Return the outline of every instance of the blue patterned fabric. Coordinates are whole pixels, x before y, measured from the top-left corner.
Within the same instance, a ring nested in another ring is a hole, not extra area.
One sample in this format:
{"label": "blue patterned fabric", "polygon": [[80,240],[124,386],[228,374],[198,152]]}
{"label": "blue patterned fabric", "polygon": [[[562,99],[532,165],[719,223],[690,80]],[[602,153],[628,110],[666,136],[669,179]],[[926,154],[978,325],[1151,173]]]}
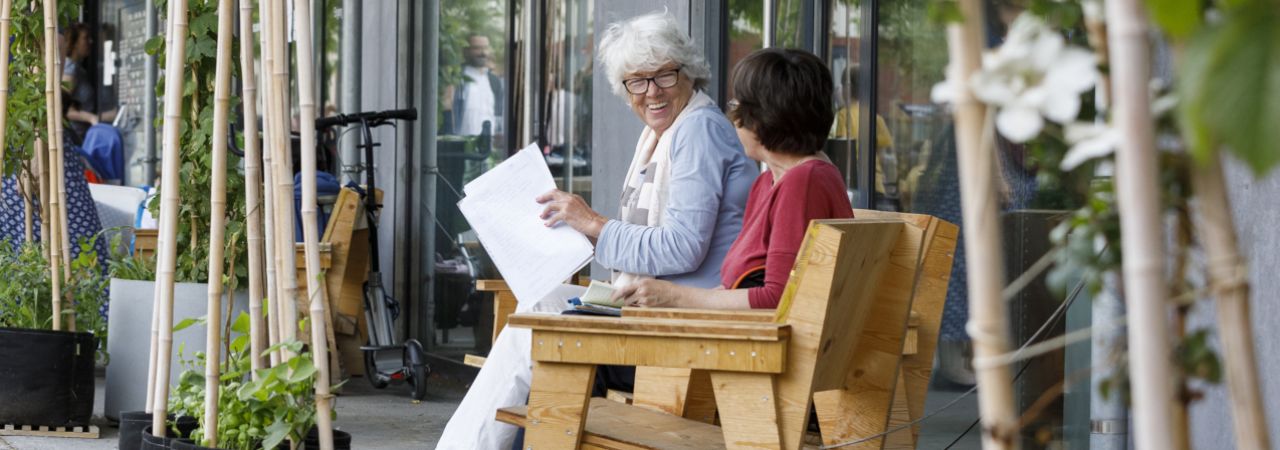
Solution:
{"label": "blue patterned fabric", "polygon": [[[68,227],[71,241],[71,258],[77,258],[80,252],[80,241],[92,238],[100,232],[102,228],[84,173],[84,167],[81,162],[78,149],[68,148],[64,152],[66,184]],[[0,240],[6,240],[15,246],[25,244],[25,213],[23,201],[16,188],[17,178],[7,176],[3,181],[3,200],[0,204]],[[99,266],[106,270],[106,262],[108,255],[107,242],[99,240],[94,244],[98,257]],[[41,223],[40,217],[37,213],[33,218],[33,237],[39,243]],[[105,320],[108,314],[108,306],[105,301],[99,310]]]}
{"label": "blue patterned fabric", "polygon": [[[934,139],[935,147],[925,175],[921,180],[912,212],[932,215],[958,225],[960,232],[953,260],[953,269],[948,287],[939,339],[946,341],[966,341],[970,339],[965,329],[969,316],[967,289],[967,266],[962,218],[957,155],[953,127],[948,126]],[[1020,146],[1014,147],[1002,141],[998,153],[1002,160],[1001,173],[1010,190],[1008,199],[1002,206],[1002,211],[1025,209],[1037,190],[1034,175],[1025,169],[1021,158],[1015,157],[1026,151]],[[1005,234],[1022,230],[1005,230]]]}

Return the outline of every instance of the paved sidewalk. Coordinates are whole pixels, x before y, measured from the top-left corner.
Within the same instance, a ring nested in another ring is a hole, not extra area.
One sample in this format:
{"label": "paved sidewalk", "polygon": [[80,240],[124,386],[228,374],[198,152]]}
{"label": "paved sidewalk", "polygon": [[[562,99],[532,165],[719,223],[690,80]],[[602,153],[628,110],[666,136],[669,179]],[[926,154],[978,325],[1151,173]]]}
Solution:
{"label": "paved sidewalk", "polygon": [[[383,390],[375,390],[362,378],[353,379],[346,384],[344,394],[337,399],[336,408],[338,416],[335,426],[353,434],[353,449],[417,450],[434,448],[445,425],[465,393],[464,387],[444,378],[432,377],[428,387],[428,399],[416,404],[410,400],[408,386],[393,386]],[[119,430],[102,418],[104,378],[98,377],[94,423],[102,431],[99,439],[44,438],[9,436],[0,436],[0,450],[85,450],[116,449]]]}

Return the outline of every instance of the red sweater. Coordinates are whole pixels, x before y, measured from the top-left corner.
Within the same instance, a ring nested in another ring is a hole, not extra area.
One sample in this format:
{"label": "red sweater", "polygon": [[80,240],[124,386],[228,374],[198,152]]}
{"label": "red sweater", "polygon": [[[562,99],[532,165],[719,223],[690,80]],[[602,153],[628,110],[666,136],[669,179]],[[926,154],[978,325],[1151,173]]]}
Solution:
{"label": "red sweater", "polygon": [[834,165],[822,160],[810,160],[790,169],[775,186],[772,173],[766,171],[759,176],[753,185],[748,198],[741,232],[725,257],[721,270],[723,286],[730,288],[744,274],[753,268],[764,266],[765,270],[765,285],[748,289],[749,301],[752,308],[768,309],[777,307],[810,221],[817,219],[854,217],[842,176]]}

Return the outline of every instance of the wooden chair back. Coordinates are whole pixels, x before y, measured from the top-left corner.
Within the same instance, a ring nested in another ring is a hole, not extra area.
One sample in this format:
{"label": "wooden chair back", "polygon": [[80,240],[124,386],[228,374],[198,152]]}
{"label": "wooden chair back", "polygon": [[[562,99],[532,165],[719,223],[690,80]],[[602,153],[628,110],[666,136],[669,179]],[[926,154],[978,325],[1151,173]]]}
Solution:
{"label": "wooden chair back", "polygon": [[[901,264],[902,255],[918,256],[922,239],[911,239],[919,230],[909,226],[899,217],[815,221],[802,247],[777,312],[777,320],[791,326],[792,331],[786,370],[777,378],[778,424],[783,448],[799,448],[804,438],[814,392],[846,389],[846,380],[858,361],[851,357],[866,340],[881,338],[877,325],[887,322],[901,322],[895,355],[899,355],[910,307],[911,287],[914,283],[916,264]],[[873,368],[873,372],[891,370],[890,378],[896,376],[896,362],[888,368]]]}

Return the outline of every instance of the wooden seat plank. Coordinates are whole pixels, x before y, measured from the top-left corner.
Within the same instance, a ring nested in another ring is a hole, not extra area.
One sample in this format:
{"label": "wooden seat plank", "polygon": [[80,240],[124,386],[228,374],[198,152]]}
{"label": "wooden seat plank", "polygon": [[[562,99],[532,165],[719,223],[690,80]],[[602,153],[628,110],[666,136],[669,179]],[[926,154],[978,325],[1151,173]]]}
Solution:
{"label": "wooden seat plank", "polygon": [[784,340],[790,335],[790,327],[784,324],[768,323],[748,323],[728,321],[661,319],[639,318],[626,318],[528,313],[521,313],[510,316],[509,325],[525,328],[535,328],[540,331],[560,331],[567,332],[684,338],[698,338],[732,340],[746,340],[770,342]]}
{"label": "wooden seat plank", "polygon": [[684,337],[634,336],[601,333],[597,334],[539,330],[534,334],[531,354],[532,360],[562,363],[596,364],[704,369],[712,369],[741,372],[780,373],[786,364],[787,341],[760,341],[741,339],[734,340]]}
{"label": "wooden seat plank", "polygon": [[[716,426],[599,398],[591,398],[583,440],[583,448],[593,445],[600,448],[631,450],[636,449],[695,450],[713,450],[725,448],[721,429]],[[524,427],[528,408],[520,406],[500,409],[496,417],[498,421]]]}
{"label": "wooden seat plank", "polygon": [[718,320],[769,323],[774,322],[776,311],[771,309],[759,310],[717,310],[673,308],[658,308],[624,307],[622,311],[622,316],[628,318],[641,317],[667,319],[694,320]]}

